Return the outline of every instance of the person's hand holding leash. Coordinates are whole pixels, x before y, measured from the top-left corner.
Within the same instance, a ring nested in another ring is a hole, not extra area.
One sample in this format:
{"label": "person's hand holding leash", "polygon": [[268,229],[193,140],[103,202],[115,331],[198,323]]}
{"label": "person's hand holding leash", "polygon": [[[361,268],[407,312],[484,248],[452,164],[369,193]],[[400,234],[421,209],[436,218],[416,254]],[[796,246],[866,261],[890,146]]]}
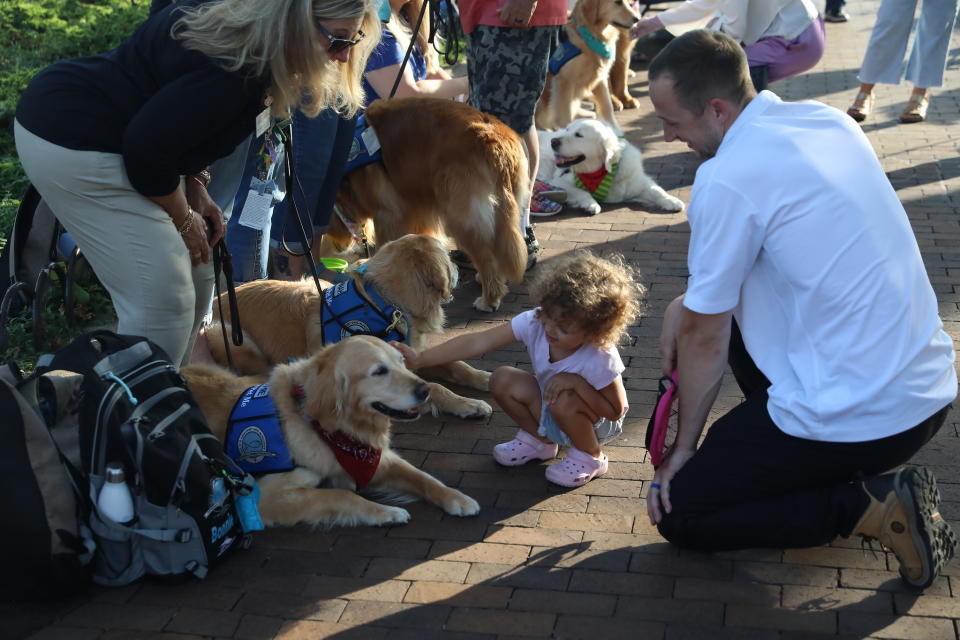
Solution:
{"label": "person's hand holding leash", "polygon": [[507,0],[498,10],[499,17],[504,24],[511,27],[524,27],[528,25],[535,11],[537,4],[537,0]]}
{"label": "person's hand holding leash", "polygon": [[188,206],[188,212],[177,228],[188,251],[192,266],[196,267],[201,263],[207,263],[210,259],[210,246],[208,242],[208,228],[205,219],[196,211]]}
{"label": "person's hand holding leash", "polygon": [[211,231],[209,241],[209,246],[215,246],[224,235],[225,229],[223,214],[220,208],[212,199],[207,191],[206,185],[194,176],[190,176],[186,181],[186,196],[188,204],[205,219]]}

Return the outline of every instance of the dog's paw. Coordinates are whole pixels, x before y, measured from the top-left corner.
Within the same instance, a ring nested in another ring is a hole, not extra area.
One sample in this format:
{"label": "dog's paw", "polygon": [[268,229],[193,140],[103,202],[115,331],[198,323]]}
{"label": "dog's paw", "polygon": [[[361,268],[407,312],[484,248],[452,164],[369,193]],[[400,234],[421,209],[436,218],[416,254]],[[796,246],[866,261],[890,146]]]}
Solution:
{"label": "dog's paw", "polygon": [[405,509],[399,507],[384,505],[378,505],[380,508],[377,515],[377,520],[371,524],[380,526],[396,524],[405,524],[409,522],[410,518],[409,512]]}
{"label": "dog's paw", "polygon": [[477,369],[475,379],[469,386],[481,391],[489,391],[489,382],[492,375],[491,372],[480,370]]}
{"label": "dog's paw", "polygon": [[457,490],[451,489],[450,495],[445,501],[443,508],[446,513],[456,516],[474,516],[479,512],[480,507],[477,501]]}
{"label": "dog's paw", "polygon": [[480,400],[469,400],[464,403],[460,410],[456,412],[456,416],[462,419],[475,420],[479,420],[487,418],[492,415],[492,408],[487,402]]}
{"label": "dog's paw", "polygon": [[601,206],[595,202],[591,202],[581,207],[583,211],[589,215],[598,215],[601,211]]}
{"label": "dog's paw", "polygon": [[495,305],[487,304],[482,296],[475,299],[473,304],[473,308],[479,311],[490,313],[495,311],[499,308],[499,304]]}
{"label": "dog's paw", "polygon": [[682,200],[668,194],[661,204],[664,211],[673,212],[679,212],[683,210],[685,205]]}
{"label": "dog's paw", "polygon": [[639,107],[639,102],[634,98],[629,96],[625,96],[623,100],[623,105],[624,109],[633,109]]}
{"label": "dog's paw", "polygon": [[611,95],[611,103],[615,111],[620,111],[624,109],[624,105],[621,101],[617,96]]}

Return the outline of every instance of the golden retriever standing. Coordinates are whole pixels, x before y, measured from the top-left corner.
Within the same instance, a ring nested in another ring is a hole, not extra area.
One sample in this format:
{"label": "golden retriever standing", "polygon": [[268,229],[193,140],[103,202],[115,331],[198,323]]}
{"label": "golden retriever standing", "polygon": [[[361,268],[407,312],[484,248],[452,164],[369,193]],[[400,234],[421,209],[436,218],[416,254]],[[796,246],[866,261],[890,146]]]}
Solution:
{"label": "golden retriever standing", "polygon": [[616,42],[621,30],[628,29],[639,20],[639,16],[631,5],[623,0],[578,0],[564,29],[569,44],[581,52],[566,61],[555,73],[548,73],[546,86],[537,107],[536,116],[537,127],[541,129],[555,129],[564,127],[577,117],[581,100],[590,96],[597,106],[597,115],[620,133],[616,120],[607,80],[614,61]]}
{"label": "golden retriever standing", "polygon": [[[452,292],[457,283],[457,271],[441,241],[431,237],[410,234],[384,245],[364,266],[363,270],[351,272],[354,286],[361,287],[366,294],[378,293],[386,303],[402,311],[403,317],[398,324],[398,331],[417,350],[425,347],[425,335],[442,333],[445,317],[442,305],[452,299]],[[232,349],[233,362],[241,374],[265,374],[275,365],[314,354],[324,346],[324,321],[321,297],[312,280],[291,281],[261,280],[246,283],[236,288],[237,299],[245,343]],[[441,385],[431,383],[430,404],[433,410],[465,418],[484,418],[493,413],[490,405],[483,401],[459,396]],[[428,370],[430,375],[484,391],[488,390],[490,374],[458,361]],[[227,363],[220,326],[207,328],[208,341],[213,359],[222,365]],[[326,343],[330,343],[330,329],[334,330],[337,340],[350,333],[337,325],[328,327]],[[229,309],[224,305],[225,323],[230,321]],[[324,289],[335,285],[321,280]],[[216,304],[214,319],[221,320]]]}
{"label": "golden retriever standing", "polygon": [[[379,141],[381,159],[349,172],[342,181],[336,202],[345,216],[355,224],[372,220],[377,242],[384,243],[409,233],[451,237],[473,262],[483,294],[474,301],[474,308],[486,312],[497,310],[510,282],[520,282],[526,269],[527,251],[519,226],[520,209],[528,206],[530,195],[526,158],[519,136],[502,122],[463,103],[442,99],[414,97],[375,101],[364,114]],[[352,235],[337,215],[333,217],[326,236],[338,246],[349,245]]]}
{"label": "golden retriever standing", "polygon": [[[287,447],[292,457],[293,469],[260,476],[257,480],[261,490],[260,512],[266,526],[290,526],[300,523],[327,526],[385,525],[410,521],[407,509],[372,502],[354,492],[360,484],[381,492],[406,494],[427,500],[452,515],[469,516],[479,512],[478,502],[458,490],[450,488],[406,461],[390,449],[390,420],[416,420],[429,394],[429,386],[405,368],[400,353],[380,339],[358,335],[326,348],[310,358],[275,367],[267,382]],[[263,380],[239,377],[225,369],[210,365],[190,365],[181,370],[214,435],[224,442],[232,408],[247,390]],[[269,454],[276,449],[265,444],[258,452]]]}

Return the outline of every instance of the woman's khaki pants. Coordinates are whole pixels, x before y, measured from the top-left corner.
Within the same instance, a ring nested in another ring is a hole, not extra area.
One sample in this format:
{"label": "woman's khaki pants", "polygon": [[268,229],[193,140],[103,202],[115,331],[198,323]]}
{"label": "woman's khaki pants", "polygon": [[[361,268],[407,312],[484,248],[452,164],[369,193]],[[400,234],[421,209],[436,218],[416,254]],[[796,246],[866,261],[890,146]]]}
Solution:
{"label": "woman's khaki pants", "polygon": [[26,174],[76,243],[111,296],[118,316],[118,333],[145,336],[165,350],[174,364],[186,364],[198,329],[211,300],[213,283],[212,262],[192,268],[188,252],[170,217],[160,206],[137,192],[128,181],[121,154],[71,150],[51,143],[33,134],[15,122],[16,147]]}

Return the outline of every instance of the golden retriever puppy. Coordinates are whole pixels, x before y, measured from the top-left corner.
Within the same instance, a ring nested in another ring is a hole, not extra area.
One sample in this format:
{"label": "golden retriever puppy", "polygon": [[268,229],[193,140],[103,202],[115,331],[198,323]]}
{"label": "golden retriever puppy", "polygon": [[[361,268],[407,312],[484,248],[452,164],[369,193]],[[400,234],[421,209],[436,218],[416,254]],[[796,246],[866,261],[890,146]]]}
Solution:
{"label": "golden retriever puppy", "polygon": [[[383,341],[369,336],[356,336],[326,348],[311,357],[275,367],[263,388],[261,378],[241,377],[214,365],[190,365],[181,370],[213,433],[230,449],[232,437],[250,471],[256,473],[266,460],[274,470],[257,478],[261,491],[260,512],[266,526],[290,526],[300,523],[325,526],[380,525],[409,522],[409,512],[403,508],[375,503],[355,493],[358,487],[383,493],[411,495],[436,505],[453,516],[477,515],[480,506],[474,499],[446,485],[406,461],[390,449],[391,420],[415,420],[429,396],[429,385],[405,368],[401,354]],[[243,433],[227,433],[233,408],[252,397],[271,399],[284,445],[266,437],[268,429],[242,422]]]}
{"label": "golden retriever puppy", "polygon": [[[563,129],[552,134],[543,131],[539,136],[541,160],[538,177],[567,191],[567,206],[583,210],[592,216],[601,211],[600,202],[618,203],[637,202],[669,212],[679,212],[685,207],[681,200],[667,193],[645,173],[640,150],[616,134],[607,124],[596,119],[577,119]],[[554,159],[553,165],[545,159],[552,155]]]}
{"label": "golden retriever puppy", "polygon": [[[640,18],[630,3],[623,0],[578,0],[564,28],[567,41],[555,54],[551,63],[544,92],[537,106],[536,121],[539,129],[557,129],[565,126],[576,118],[582,98],[591,98],[597,107],[597,115],[620,133],[616,120],[607,80],[614,61],[616,41],[621,30],[628,29]],[[558,61],[568,58],[561,66]]]}
{"label": "golden retriever puppy", "polygon": [[[236,288],[237,301],[245,342],[231,351],[235,366],[242,374],[265,374],[276,365],[298,358],[306,357],[354,332],[379,332],[384,339],[405,341],[418,350],[424,348],[426,334],[441,334],[445,320],[443,304],[450,301],[458,278],[458,272],[442,243],[433,237],[410,234],[386,244],[358,270],[351,271],[349,287],[320,281],[329,302],[321,296],[312,280],[290,281],[264,280],[248,282]],[[465,418],[486,418],[493,412],[485,401],[463,397],[436,383],[432,383],[429,403],[432,410]],[[484,391],[488,390],[490,374],[458,361],[428,370],[429,375]],[[226,365],[227,360],[219,324],[207,328],[210,353],[218,364]],[[342,289],[351,302],[344,308],[338,293]],[[224,323],[230,325],[230,309],[224,304]],[[215,304],[214,320],[220,322],[219,310]]]}
{"label": "golden retriever puppy", "polygon": [[[384,243],[409,233],[451,237],[473,262],[483,294],[473,302],[476,309],[489,312],[497,309],[511,282],[520,282],[526,269],[527,251],[519,226],[520,212],[529,205],[530,191],[525,153],[518,135],[499,120],[462,103],[442,99],[414,97],[375,101],[364,114],[379,144],[380,159],[346,173],[336,199],[341,213],[353,225],[372,220],[377,243]],[[326,235],[336,246],[349,246],[353,236],[339,215],[333,217]]]}

